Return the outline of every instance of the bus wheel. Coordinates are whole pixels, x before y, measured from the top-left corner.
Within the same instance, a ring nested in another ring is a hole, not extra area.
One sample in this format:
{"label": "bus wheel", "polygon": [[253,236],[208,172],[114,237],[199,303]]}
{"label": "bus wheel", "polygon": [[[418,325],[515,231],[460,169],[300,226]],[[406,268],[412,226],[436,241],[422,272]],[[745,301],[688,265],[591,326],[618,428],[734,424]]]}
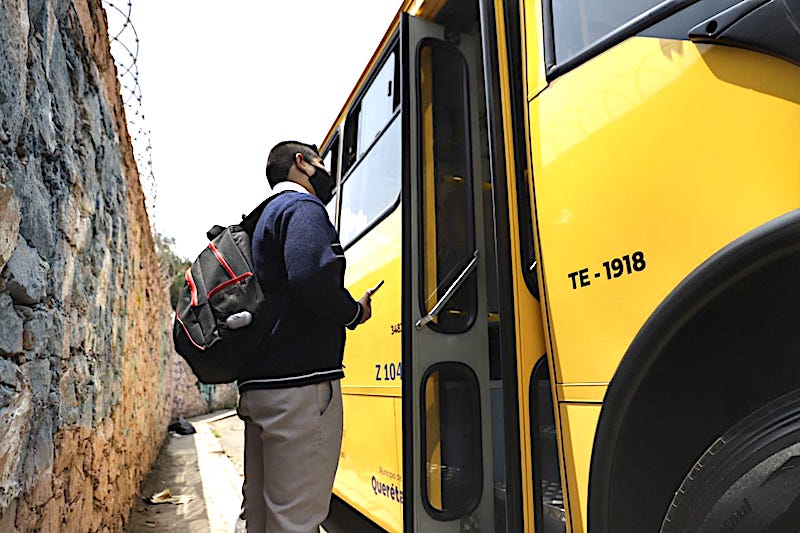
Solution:
{"label": "bus wheel", "polygon": [[800,528],[800,388],[767,404],[741,420],[714,442],[688,473],[674,497],[663,521],[661,533],[694,532],[761,532],[770,533],[797,532]]}

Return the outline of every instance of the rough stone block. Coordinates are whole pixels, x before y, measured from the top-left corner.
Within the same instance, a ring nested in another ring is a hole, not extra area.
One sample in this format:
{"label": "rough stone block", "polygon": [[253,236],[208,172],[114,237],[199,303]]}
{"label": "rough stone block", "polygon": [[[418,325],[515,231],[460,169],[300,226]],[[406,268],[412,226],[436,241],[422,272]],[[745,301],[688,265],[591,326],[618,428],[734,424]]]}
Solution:
{"label": "rough stone block", "polygon": [[33,408],[32,393],[19,368],[8,360],[0,359],[0,508],[4,508],[20,494],[22,488],[19,473],[20,461],[24,454],[28,441],[30,422]]}
{"label": "rough stone block", "polygon": [[15,522],[17,529],[27,533],[40,530],[41,516],[41,509],[30,505],[25,497],[21,497],[18,503]]}
{"label": "rough stone block", "polygon": [[52,476],[46,476],[30,489],[29,498],[26,500],[28,504],[35,507],[39,507],[48,501],[53,498]]}
{"label": "rough stone block", "polygon": [[62,498],[55,497],[48,501],[42,509],[41,516],[41,531],[62,531],[62,526],[65,503]]}
{"label": "rough stone block", "polygon": [[0,183],[0,272],[2,270],[10,258],[16,246],[19,235],[20,214],[18,202],[14,193],[13,186]]}
{"label": "rough stone block", "polygon": [[43,170],[39,159],[31,159],[24,168],[14,174],[14,182],[15,193],[20,203],[21,216],[20,227],[20,235],[44,257],[51,257],[55,251],[56,233],[51,215],[52,207],[52,198],[42,178]]}
{"label": "rough stone block", "polygon": [[24,106],[26,95],[26,64],[28,56],[28,37],[30,26],[28,17],[26,0],[7,0],[1,3],[0,16],[0,33],[3,37],[3,44],[0,48],[0,62],[3,66],[3,76],[0,76],[0,115],[4,117],[3,134],[6,143],[14,141],[24,119]]}
{"label": "rough stone block", "polygon": [[54,457],[53,426],[50,414],[38,408],[38,412],[31,423],[32,428],[23,470],[26,491],[32,494],[32,503],[37,506],[43,504],[52,496],[51,479],[53,469]]}
{"label": "rough stone block", "polygon": [[0,355],[4,355],[18,353],[23,350],[23,322],[21,318],[14,308],[12,298],[7,294],[0,294]]}
{"label": "rough stone block", "polygon": [[56,310],[50,309],[39,309],[31,313],[31,317],[25,321],[23,331],[23,345],[24,349],[42,355],[58,355],[62,349],[63,327],[63,323],[59,314]]}
{"label": "rough stone block", "polygon": [[[24,376],[32,391],[33,396],[39,406],[46,404],[50,390],[52,379],[52,373],[49,360],[45,359],[36,359],[20,365],[20,369]],[[48,436],[48,440],[52,441],[52,432]]]}
{"label": "rough stone block", "polygon": [[17,505],[17,501],[13,500],[7,508],[0,507],[0,531],[7,533],[18,533],[19,530],[16,528],[15,524]]}
{"label": "rough stone block", "polygon": [[15,302],[25,305],[32,305],[41,301],[46,295],[46,287],[49,265],[41,258],[36,250],[30,247],[24,239],[20,239],[14,252],[8,262],[9,278],[7,284],[7,288]]}

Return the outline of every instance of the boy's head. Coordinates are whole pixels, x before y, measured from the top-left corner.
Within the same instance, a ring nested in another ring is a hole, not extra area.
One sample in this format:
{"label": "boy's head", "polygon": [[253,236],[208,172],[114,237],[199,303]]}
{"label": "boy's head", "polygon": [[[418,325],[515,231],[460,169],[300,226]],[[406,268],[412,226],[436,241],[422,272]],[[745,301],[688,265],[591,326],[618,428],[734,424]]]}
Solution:
{"label": "boy's head", "polygon": [[315,165],[321,164],[319,152],[315,145],[307,144],[297,141],[283,141],[272,148],[269,154],[266,167],[266,175],[271,188],[277,184],[288,179],[290,170],[296,164],[296,155],[301,154],[304,161],[310,164]]}

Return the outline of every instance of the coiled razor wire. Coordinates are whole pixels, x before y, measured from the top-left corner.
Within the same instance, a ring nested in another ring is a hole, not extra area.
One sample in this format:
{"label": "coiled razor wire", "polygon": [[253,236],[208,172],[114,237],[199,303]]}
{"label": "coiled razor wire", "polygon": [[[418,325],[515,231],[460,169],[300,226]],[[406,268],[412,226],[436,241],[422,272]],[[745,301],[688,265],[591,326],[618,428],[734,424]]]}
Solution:
{"label": "coiled razor wire", "polygon": [[139,81],[139,72],[137,62],[139,51],[139,37],[131,20],[132,2],[102,0],[108,20],[108,29],[112,55],[114,59],[121,88],[121,95],[124,103],[129,132],[139,173],[140,182],[145,196],[145,200],[151,226],[155,226],[155,205],[157,194],[157,183],[153,172],[151,134],[146,124],[142,104],[142,93]]}

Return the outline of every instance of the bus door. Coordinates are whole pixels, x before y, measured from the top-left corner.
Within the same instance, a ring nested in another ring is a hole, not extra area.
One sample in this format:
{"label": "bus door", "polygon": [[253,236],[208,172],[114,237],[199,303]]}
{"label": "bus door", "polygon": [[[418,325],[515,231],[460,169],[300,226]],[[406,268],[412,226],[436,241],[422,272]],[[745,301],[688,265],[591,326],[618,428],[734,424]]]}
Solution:
{"label": "bus door", "polygon": [[404,521],[406,532],[504,531],[503,433],[501,393],[491,379],[492,321],[497,319],[491,308],[489,290],[495,266],[493,246],[487,246],[484,205],[488,177],[485,121],[480,121],[483,95],[479,40],[468,30],[454,35],[450,28],[405,15],[401,26],[404,82],[403,145],[403,403]]}

